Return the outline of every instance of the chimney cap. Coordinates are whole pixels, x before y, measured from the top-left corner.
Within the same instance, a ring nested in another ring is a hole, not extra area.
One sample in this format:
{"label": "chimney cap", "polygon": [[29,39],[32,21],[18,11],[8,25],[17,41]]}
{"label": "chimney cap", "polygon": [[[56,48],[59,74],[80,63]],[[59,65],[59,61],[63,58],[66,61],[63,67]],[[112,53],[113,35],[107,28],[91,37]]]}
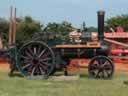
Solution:
{"label": "chimney cap", "polygon": [[96,13],[98,13],[98,15],[104,15],[105,13],[105,11],[104,10],[100,10]]}

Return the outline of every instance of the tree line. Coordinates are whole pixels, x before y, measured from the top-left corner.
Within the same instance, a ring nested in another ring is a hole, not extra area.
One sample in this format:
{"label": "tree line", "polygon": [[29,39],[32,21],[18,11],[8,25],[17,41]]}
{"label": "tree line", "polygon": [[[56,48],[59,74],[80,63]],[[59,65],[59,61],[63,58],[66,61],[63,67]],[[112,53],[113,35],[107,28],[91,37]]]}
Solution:
{"label": "tree line", "polygon": [[[61,34],[65,35],[69,33],[69,32],[77,29],[79,28],[76,28],[72,25],[73,24],[67,21],[62,21],[61,23],[53,22],[49,22],[49,23],[45,25],[43,24],[39,21],[35,20],[30,16],[24,16],[26,17],[21,17],[16,19],[17,29],[16,28],[17,32],[16,38],[17,40],[18,41],[31,39],[32,35],[36,32],[52,32]],[[116,27],[120,25],[124,28],[124,31],[128,31],[128,15],[122,15],[118,16],[112,17],[106,20],[105,23],[105,30],[106,32],[110,32],[110,28],[114,28],[112,29],[116,30]],[[7,40],[9,28],[9,21],[3,18],[0,18],[0,30],[1,36],[3,41],[6,42]],[[97,32],[97,27],[87,27],[88,30],[86,31],[93,32]]]}
{"label": "tree line", "polygon": [[[17,29],[16,27],[17,34],[16,32],[16,37],[17,41],[19,41],[31,39],[32,35],[36,32],[49,32],[60,33],[64,35],[71,31],[75,30],[75,27],[72,26],[72,24],[66,21],[62,21],[61,23],[51,22],[50,22],[46,25],[41,24],[39,21],[35,20],[32,17],[28,16],[24,16],[26,17],[17,18],[16,21]],[[9,21],[3,18],[0,18],[0,34],[4,42],[6,42],[8,38],[6,37],[8,37],[9,25]]]}

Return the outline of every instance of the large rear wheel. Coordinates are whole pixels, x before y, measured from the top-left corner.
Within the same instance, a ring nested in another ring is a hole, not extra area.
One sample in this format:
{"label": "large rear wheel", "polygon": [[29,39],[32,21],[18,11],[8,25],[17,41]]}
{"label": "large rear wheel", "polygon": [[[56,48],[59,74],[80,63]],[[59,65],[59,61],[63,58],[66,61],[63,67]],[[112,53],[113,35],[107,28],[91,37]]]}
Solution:
{"label": "large rear wheel", "polygon": [[55,57],[53,52],[51,48],[48,47],[45,43],[37,41],[32,41],[26,44],[21,48],[20,49],[18,52],[17,57],[17,66],[18,68],[24,76],[29,77],[35,77],[39,76],[47,78],[51,73],[53,70],[55,66]]}

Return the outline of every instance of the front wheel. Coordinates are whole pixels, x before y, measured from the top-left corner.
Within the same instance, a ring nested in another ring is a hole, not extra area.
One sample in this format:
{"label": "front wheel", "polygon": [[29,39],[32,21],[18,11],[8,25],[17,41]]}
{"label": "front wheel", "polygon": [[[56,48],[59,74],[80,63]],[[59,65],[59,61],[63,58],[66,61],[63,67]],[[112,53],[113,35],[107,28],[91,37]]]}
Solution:
{"label": "front wheel", "polygon": [[110,61],[112,60],[105,56],[97,56],[93,58],[92,58],[90,62],[89,63],[88,68],[88,72],[91,77],[96,78],[104,79],[108,79],[112,77],[114,72],[114,65],[112,61]]}

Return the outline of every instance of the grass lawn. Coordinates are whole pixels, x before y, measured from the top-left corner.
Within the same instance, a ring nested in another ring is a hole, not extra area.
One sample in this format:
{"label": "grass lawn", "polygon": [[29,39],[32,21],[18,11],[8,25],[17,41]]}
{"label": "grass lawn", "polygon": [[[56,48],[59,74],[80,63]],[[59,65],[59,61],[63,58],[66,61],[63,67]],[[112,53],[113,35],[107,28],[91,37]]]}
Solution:
{"label": "grass lawn", "polygon": [[80,77],[80,79],[79,80],[71,81],[55,81],[50,79],[46,80],[28,80],[24,78],[20,77],[8,77],[7,72],[0,72],[0,96],[128,96],[128,85],[127,85],[122,82],[127,81],[128,81],[128,74],[116,74],[112,80],[98,80],[89,78],[86,76]]}

